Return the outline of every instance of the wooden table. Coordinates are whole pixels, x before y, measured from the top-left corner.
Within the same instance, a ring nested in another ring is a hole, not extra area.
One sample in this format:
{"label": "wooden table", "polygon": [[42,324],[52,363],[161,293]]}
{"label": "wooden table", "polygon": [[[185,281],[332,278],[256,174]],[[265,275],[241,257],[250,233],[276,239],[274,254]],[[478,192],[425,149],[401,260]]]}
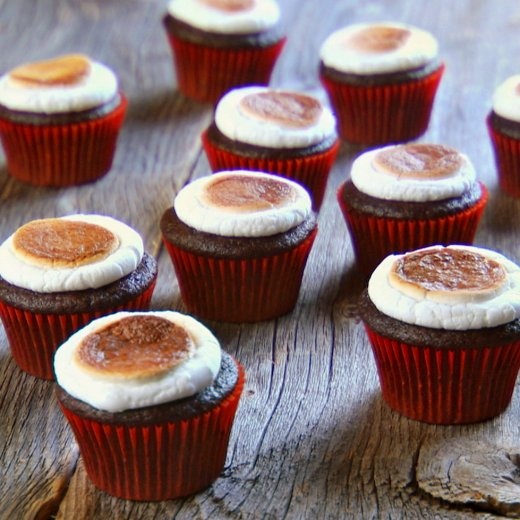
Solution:
{"label": "wooden table", "polygon": [[[488,518],[508,510],[520,514],[519,447],[520,388],[516,389],[510,408],[498,418],[481,424],[459,427],[432,426],[408,420],[391,411],[382,400],[372,355],[356,311],[356,300],[362,286],[354,267],[350,241],[335,198],[336,187],[347,177],[355,151],[344,144],[333,170],[319,220],[320,231],[308,264],[298,304],[293,313],[277,320],[253,325],[208,324],[228,351],[237,356],[247,369],[247,383],[232,434],[226,466],[220,478],[206,491],[188,499],[159,503],[139,503],[114,499],[95,489],[87,478],[71,432],[57,408],[52,383],[34,379],[18,370],[11,358],[2,327],[0,337],[0,519],[57,517],[61,519],[154,518],[328,519],[343,518]],[[112,170],[105,178],[91,185],[60,190],[29,187],[10,178],[0,157],[0,237],[1,241],[28,220],[80,212],[110,214],[141,232],[147,248],[159,260],[160,274],[152,308],[184,309],[170,261],[160,241],[159,219],[183,184],[210,171],[198,137],[211,119],[212,107],[189,102],[177,93],[169,48],[160,20],[167,6],[165,0],[0,0],[0,68],[2,72],[22,62],[69,52],[84,52],[114,68],[131,102]],[[447,66],[435,105],[430,128],[422,140],[449,144],[468,154],[492,194],[475,242],[520,261],[520,202],[498,192],[494,164],[484,122],[495,86],[509,75],[520,72],[520,6],[517,1],[438,0],[434,2],[411,0],[280,0],[288,28],[288,42],[273,74],[272,85],[294,88],[325,97],[317,76],[319,47],[328,34],[339,27],[356,21],[399,20],[425,28],[437,35]]]}

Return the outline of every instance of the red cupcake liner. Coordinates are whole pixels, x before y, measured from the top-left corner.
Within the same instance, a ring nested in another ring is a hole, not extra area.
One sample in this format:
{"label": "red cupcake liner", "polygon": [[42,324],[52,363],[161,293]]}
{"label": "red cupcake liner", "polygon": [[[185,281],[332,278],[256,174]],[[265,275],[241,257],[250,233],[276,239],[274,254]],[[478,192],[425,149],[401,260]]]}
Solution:
{"label": "red cupcake liner", "polygon": [[8,173],[22,182],[39,186],[62,187],[77,185],[95,181],[107,173],[111,167],[118,135],[124,119],[128,102],[122,94],[119,106],[108,114],[99,118],[75,123],[45,125],[20,123],[0,118],[0,138],[5,152]]}
{"label": "red cupcake liner", "polygon": [[296,304],[308,256],[317,233],[316,227],[305,240],[292,249],[276,255],[254,258],[240,259],[212,258],[185,251],[166,241],[165,245],[170,255],[177,277],[182,298],[189,313],[204,319],[239,323],[263,321],[275,318],[290,312]]}
{"label": "red cupcake liner", "polygon": [[492,123],[490,115],[488,115],[486,122],[493,149],[497,171],[497,175],[500,189],[506,193],[514,197],[520,197],[520,140],[506,135],[497,130]]}
{"label": "red cupcake liner", "polygon": [[349,231],[356,259],[356,263],[365,275],[369,276],[382,260],[390,254],[397,254],[433,245],[464,244],[472,244],[481,218],[488,199],[488,190],[484,184],[480,182],[482,194],[479,200],[471,207],[458,213],[444,217],[428,219],[402,219],[378,217],[356,211],[348,206],[343,198],[342,193],[344,185],[340,186],[337,192],[337,198],[343,215]]}
{"label": "red cupcake liner", "polygon": [[260,171],[282,176],[297,182],[305,187],[310,193],[315,211],[319,211],[323,201],[329,174],[335,161],[340,144],[338,139],[330,148],[312,155],[299,157],[286,157],[281,159],[260,157],[251,157],[237,154],[219,147],[210,139],[207,130],[201,134],[203,146],[211,168],[213,172],[238,169]]}
{"label": "red cupcake liner", "polygon": [[500,414],[510,403],[520,365],[520,340],[510,344],[480,348],[432,348],[411,345],[382,336],[365,325],[376,363],[383,398],[390,407],[403,415],[415,420],[435,424],[460,424],[484,421]]}
{"label": "red cupcake liner", "polygon": [[207,487],[218,478],[224,466],[232,427],[245,379],[243,367],[235,360],[239,370],[239,378],[234,389],[221,403],[202,415],[184,420],[162,424],[137,426],[101,423],[78,415],[60,403],[61,408],[72,429],[84,461],[87,474],[95,486],[111,495],[121,498],[142,501],[156,501],[173,499],[193,494]]}
{"label": "red cupcake liner", "polygon": [[444,64],[424,78],[389,85],[363,86],[340,83],[322,75],[320,79],[328,95],[338,121],[338,132],[343,139],[352,143],[367,145],[379,145],[409,141],[422,135],[427,129],[430,119],[433,104],[438,87],[444,71]]}
{"label": "red cupcake liner", "polygon": [[136,297],[118,306],[104,309],[80,313],[58,314],[36,313],[9,305],[0,301],[0,317],[6,332],[12,356],[19,368],[31,375],[40,378],[50,380],[54,379],[53,359],[56,349],[75,332],[93,320],[106,315],[121,311],[148,310],[155,285],[155,281]]}
{"label": "red cupcake liner", "polygon": [[178,87],[179,91],[187,97],[196,101],[215,103],[224,93],[233,88],[246,85],[267,85],[270,80],[271,74],[277,59],[285,44],[287,38],[283,37],[275,43],[264,47],[214,48],[187,41],[167,32],[168,38],[173,55]]}

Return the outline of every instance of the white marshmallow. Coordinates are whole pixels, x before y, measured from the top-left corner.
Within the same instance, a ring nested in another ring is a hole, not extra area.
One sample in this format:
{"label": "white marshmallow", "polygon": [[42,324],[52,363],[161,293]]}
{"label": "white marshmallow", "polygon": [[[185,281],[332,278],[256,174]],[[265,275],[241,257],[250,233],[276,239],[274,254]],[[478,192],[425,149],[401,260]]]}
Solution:
{"label": "white marshmallow", "polygon": [[389,281],[389,274],[395,261],[404,255],[391,255],[384,259],[374,271],[369,281],[368,290],[370,299],[380,312],[405,323],[438,329],[457,330],[479,329],[498,326],[520,318],[520,267],[497,252],[472,246],[449,246],[479,253],[497,262],[504,267],[507,273],[506,285],[502,290],[489,294],[487,298],[479,297],[475,298],[470,294],[455,294],[451,302],[447,298],[442,303],[428,298],[417,299],[403,293]]}
{"label": "white marshmallow", "polygon": [[[374,74],[410,70],[424,65],[437,57],[438,53],[438,43],[436,39],[431,33],[409,25],[391,22],[382,22],[375,24],[363,23],[355,24],[345,27],[331,34],[322,45],[320,51],[320,58],[325,65],[342,72],[357,74]],[[397,49],[387,52],[361,52],[345,45],[345,40],[360,30],[374,26],[394,27],[408,30],[412,33],[405,43]]]}
{"label": "white marshmallow", "polygon": [[353,162],[351,172],[351,180],[358,190],[366,194],[379,199],[398,201],[421,202],[441,200],[460,196],[470,188],[476,179],[476,173],[473,165],[466,155],[460,154],[463,162],[460,168],[455,171],[448,177],[416,179],[396,176],[381,171],[373,162],[376,155],[382,150],[393,148],[390,146],[369,151],[362,154]]}
{"label": "white marshmallow", "polygon": [[81,111],[100,106],[114,98],[118,91],[118,83],[115,74],[106,66],[97,62],[91,62],[91,67],[88,76],[78,84],[70,85],[61,85],[30,87],[24,86],[10,78],[9,73],[3,75],[0,79],[0,104],[12,110],[32,112],[45,114]]}
{"label": "white marshmallow", "polygon": [[[287,231],[300,224],[311,214],[311,200],[307,191],[300,185],[285,178],[264,173],[241,170],[221,172],[195,180],[180,191],[174,201],[174,207],[179,219],[189,226],[203,232],[232,237],[257,237],[268,236]],[[210,183],[228,175],[249,176],[260,178],[275,179],[292,187],[296,195],[296,199],[282,205],[259,211],[232,212],[225,208],[211,205],[204,195],[207,187]]]}
{"label": "white marshmallow", "polygon": [[266,30],[276,25],[280,19],[280,8],[275,0],[256,0],[251,9],[236,11],[225,11],[214,8],[200,0],[171,0],[168,6],[168,13],[173,17],[203,31],[226,34],[243,34],[254,33]]}
{"label": "white marshmallow", "polygon": [[61,218],[70,220],[81,221],[103,226],[115,234],[119,239],[120,243],[118,248],[107,257],[99,261],[71,268],[63,268],[30,264],[16,254],[12,244],[14,233],[0,245],[0,276],[5,280],[15,286],[43,293],[82,290],[101,287],[122,278],[136,269],[141,261],[144,252],[143,241],[137,232],[125,224],[110,217],[97,215],[72,215]]}
{"label": "white marshmallow", "polygon": [[310,146],[336,135],[336,120],[330,109],[324,106],[318,121],[311,126],[299,128],[290,128],[269,120],[260,120],[249,115],[240,109],[240,101],[247,95],[264,92],[277,91],[268,87],[254,86],[234,89],[223,96],[217,105],[215,112],[215,123],[220,132],[230,139],[241,142],[259,146],[274,148],[294,148]]}
{"label": "white marshmallow", "polygon": [[[57,383],[72,396],[98,409],[117,412],[165,403],[191,396],[211,385],[218,373],[221,362],[221,352],[219,342],[207,328],[192,317],[171,311],[152,311],[148,313],[134,312],[121,312],[103,317],[95,320],[74,334],[56,350],[54,365]],[[75,353],[81,342],[87,335],[107,326],[126,316],[152,315],[167,319],[186,330],[193,340],[195,349],[193,355],[178,365],[156,376],[146,377],[123,378],[99,376],[85,368],[74,360]]]}
{"label": "white marshmallow", "polygon": [[514,121],[520,122],[520,74],[508,78],[501,84],[497,88],[494,93],[493,100],[493,111],[504,118]]}

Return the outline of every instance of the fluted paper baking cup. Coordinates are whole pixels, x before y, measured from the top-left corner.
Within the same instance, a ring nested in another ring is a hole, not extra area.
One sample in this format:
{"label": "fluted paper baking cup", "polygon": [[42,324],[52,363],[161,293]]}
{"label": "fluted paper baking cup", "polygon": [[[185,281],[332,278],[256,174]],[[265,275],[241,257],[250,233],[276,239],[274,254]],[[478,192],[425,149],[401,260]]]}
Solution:
{"label": "fluted paper baking cup", "polygon": [[392,409],[412,419],[433,424],[459,424],[479,422],[499,415],[510,403],[520,365],[520,340],[512,343],[495,346],[472,348],[471,344],[464,348],[432,348],[410,345],[397,340],[384,337],[365,324],[377,368],[383,398]]}
{"label": "fluted paper baking cup", "polygon": [[237,361],[239,376],[236,386],[229,395],[207,412],[192,418],[158,424],[129,426],[117,423],[117,418],[111,425],[80,416],[69,409],[60,401],[61,408],[72,429],[84,461],[87,474],[95,486],[109,494],[120,498],[142,501],[157,501],[179,498],[201,491],[219,477],[224,465],[232,426],[244,384],[244,369]]}
{"label": "fluted paper baking cup", "polygon": [[320,79],[328,95],[338,121],[338,130],[341,137],[351,143],[370,146],[404,142],[417,138],[425,132],[428,126],[435,97],[444,69],[444,64],[423,78],[387,85],[371,85],[367,86],[351,85],[334,80],[322,74]]}
{"label": "fluted paper baking cup", "polygon": [[6,157],[7,170],[10,175],[23,182],[38,186],[61,187],[73,186],[95,181],[105,175],[111,168],[117,140],[126,113],[127,101],[121,94],[121,103],[110,113],[101,117],[81,122],[43,125],[14,122],[7,119],[0,119],[0,136]]}
{"label": "fluted paper baking cup", "polygon": [[246,85],[267,85],[270,80],[271,74],[277,59],[285,43],[285,37],[271,45],[260,47],[221,48],[217,47],[210,47],[187,41],[167,32],[168,39],[172,52],[178,87],[179,91],[187,97],[195,101],[215,103],[224,93],[233,88]]}

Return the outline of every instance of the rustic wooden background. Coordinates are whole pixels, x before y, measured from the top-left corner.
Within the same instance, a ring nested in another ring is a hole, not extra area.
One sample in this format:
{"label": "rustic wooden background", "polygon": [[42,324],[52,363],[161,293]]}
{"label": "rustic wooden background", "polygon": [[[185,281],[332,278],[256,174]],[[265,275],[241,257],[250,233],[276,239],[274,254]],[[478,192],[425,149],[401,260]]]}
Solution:
{"label": "rustic wooden background", "polygon": [[[239,358],[246,368],[248,380],[230,442],[225,471],[210,489],[186,500],[144,504],[114,499],[95,489],[88,481],[72,435],[56,406],[52,385],[21,373],[11,360],[5,335],[0,326],[0,519],[213,518],[265,519],[406,518],[493,518],[500,515],[520,515],[519,441],[520,391],[517,387],[511,405],[502,416],[485,423],[460,427],[431,426],[408,420],[391,411],[382,400],[371,352],[355,310],[361,286],[354,267],[351,246],[334,194],[358,151],[344,145],[336,162],[319,220],[320,232],[310,258],[296,310],[281,319],[255,325],[208,323],[227,350]],[[29,219],[83,212],[110,214],[128,223],[143,235],[148,250],[158,257],[161,271],[152,307],[184,310],[171,264],[161,244],[158,221],[180,187],[209,170],[198,136],[211,120],[211,107],[190,102],[177,93],[170,53],[161,23],[167,0],[0,0],[0,72],[23,62],[70,52],[84,52],[114,68],[131,102],[111,173],[93,185],[59,190],[29,187],[9,178],[0,155],[0,241]],[[273,85],[298,89],[324,97],[317,75],[319,47],[328,34],[341,26],[358,21],[398,20],[426,28],[438,37],[447,66],[434,109],[430,129],[422,140],[449,144],[468,154],[492,193],[476,242],[520,261],[520,202],[498,192],[491,150],[484,123],[494,87],[510,74],[520,72],[520,4],[516,1],[456,0],[340,0],[280,0],[289,39],[272,78]]]}

